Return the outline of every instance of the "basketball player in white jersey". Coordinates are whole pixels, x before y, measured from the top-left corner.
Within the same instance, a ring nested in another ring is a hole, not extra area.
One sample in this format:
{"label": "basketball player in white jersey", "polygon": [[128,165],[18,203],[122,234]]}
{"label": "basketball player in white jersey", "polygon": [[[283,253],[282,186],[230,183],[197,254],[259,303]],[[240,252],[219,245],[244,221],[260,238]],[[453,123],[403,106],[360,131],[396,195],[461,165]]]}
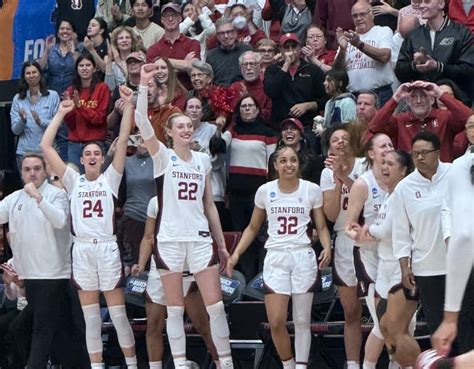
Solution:
{"label": "basketball player in white jersey", "polygon": [[[331,258],[330,237],[323,211],[323,197],[320,188],[315,184],[298,178],[299,170],[298,154],[292,147],[282,146],[275,151],[273,164],[278,175],[278,179],[260,186],[255,196],[255,206],[249,226],[244,230],[242,237],[228,263],[227,274],[231,276],[233,267],[237,264],[239,258],[256,237],[264,221],[268,218],[268,239],[265,245],[267,252],[264,262],[263,275],[264,284],[266,289],[265,304],[274,344],[285,369],[295,368],[300,369],[306,368],[311,344],[310,320],[313,292],[318,280],[318,270],[327,266]],[[286,325],[289,298],[292,297],[292,312],[295,329],[295,360],[292,353],[291,344]],[[311,240],[308,235],[311,223],[315,224],[323,249],[319,258],[319,269],[315,253],[311,246]]]}
{"label": "basketball player in white jersey", "polygon": [[340,300],[344,311],[344,342],[348,369],[359,369],[360,352],[362,341],[361,325],[362,307],[357,294],[357,282],[353,254],[354,241],[345,234],[345,224],[350,190],[355,180],[367,170],[363,158],[356,158],[351,150],[350,139],[350,134],[346,125],[337,125],[327,129],[323,135],[324,147],[328,147],[329,155],[325,162],[326,167],[322,172],[320,181],[324,199],[324,211],[328,220],[334,223],[334,230],[336,237],[334,242],[332,271],[334,284],[337,286]]}
{"label": "basketball player in white jersey", "polygon": [[[166,315],[166,301],[163,286],[153,256],[150,262],[150,269],[148,276],[146,290],[146,305],[145,305],[147,320],[146,342],[150,369],[162,369],[162,361],[164,348],[163,341],[163,332]],[[192,322],[194,328],[202,337],[215,363],[217,368],[219,368],[218,356],[210,333],[209,320],[199,290],[196,288],[193,275],[185,275],[183,278],[183,292],[185,296],[184,300],[186,311]],[[149,200],[147,211],[147,217],[144,235],[140,245],[138,264],[135,264],[132,268],[132,274],[136,275],[143,272],[145,267],[153,253],[153,247],[156,239],[155,232],[156,219],[158,215],[158,201],[156,196]]]}
{"label": "basketball player in white jersey", "polygon": [[217,266],[217,257],[213,253],[211,233],[217,245],[221,268],[225,268],[228,256],[217,210],[213,201],[211,183],[211,164],[209,155],[191,150],[193,127],[191,119],[183,114],[173,114],[166,123],[166,133],[172,143],[172,149],[166,148],[156,137],[152,126],[147,117],[147,98],[148,82],[157,74],[157,67],[154,63],[142,66],[135,120],[154,163],[154,174],[157,185],[158,202],[160,207],[157,219],[157,264],[165,292],[167,304],[167,333],[176,369],[186,366],[186,341],[183,323],[184,303],[182,282],[185,265],[189,266],[189,271],[194,275],[210,317],[211,335],[219,356],[221,368],[233,368],[229,339],[229,332],[221,292],[219,270]]}
{"label": "basketball player in white jersey", "polygon": [[99,302],[99,295],[102,291],[108,304],[109,313],[117,332],[118,340],[124,354],[128,368],[136,369],[137,365],[134,336],[125,311],[124,293],[120,286],[123,277],[121,260],[114,229],[114,201],[117,197],[119,187],[124,169],[127,145],[133,114],[133,106],[132,97],[123,93],[121,88],[121,97],[126,103],[116,147],[116,153],[112,163],[105,172],[101,174],[101,167],[104,162],[104,157],[101,146],[95,143],[84,143],[81,161],[85,169],[85,175],[80,175],[64,163],[54,148],[54,138],[66,114],[73,110],[75,103],[71,100],[62,101],[58,111],[45,132],[40,145],[46,159],[55,173],[59,176],[68,193],[71,208],[73,243],[72,253],[73,267],[73,279],[79,290],[79,297],[83,312],[86,326],[86,341],[92,368],[103,368],[101,327],[102,325]]}
{"label": "basketball player in white jersey", "polygon": [[470,115],[466,123],[466,133],[470,146],[463,156],[454,161],[448,175],[449,192],[444,205],[442,221],[444,237],[448,246],[447,251],[447,268],[444,313],[443,321],[433,336],[432,341],[434,350],[426,351],[419,356],[417,363],[417,369],[433,369],[442,368],[451,369],[472,368],[474,364],[474,354],[473,350],[454,358],[447,358],[454,340],[458,333],[458,329],[467,329],[472,332],[473,327],[464,327],[460,325],[458,320],[463,298],[474,263],[474,135],[474,115]]}
{"label": "basketball player in white jersey", "polygon": [[[354,183],[349,194],[348,214],[346,220],[346,231],[349,236],[355,238],[361,214],[363,223],[369,225],[373,223],[381,206],[386,193],[382,172],[382,163],[387,153],[393,150],[391,138],[384,134],[377,134],[368,142],[366,159],[370,165],[370,169],[359,177]],[[380,330],[376,313],[375,288],[375,283],[377,275],[378,257],[375,242],[367,245],[355,243],[354,250],[354,260],[357,279],[359,296],[364,297],[373,320],[374,326],[366,342],[363,368],[368,369],[375,369],[377,361],[384,346],[384,340]]]}
{"label": "basketball player in white jersey", "polygon": [[[375,220],[371,225],[366,224],[358,228],[356,240],[359,244],[378,242],[377,248],[379,260],[375,285],[375,290],[381,299],[377,311],[380,322],[380,327],[390,354],[392,347],[396,347],[396,340],[409,332],[413,335],[416,323],[414,313],[417,306],[417,298],[410,295],[403,289],[400,266],[398,260],[393,253],[392,236],[393,214],[393,198],[392,193],[398,182],[413,170],[413,163],[409,154],[403,151],[391,151],[385,155],[382,166],[382,179],[387,190],[386,195]],[[389,369],[393,367],[399,368],[400,365],[391,359]],[[396,330],[392,330],[392,324],[397,326]]]}

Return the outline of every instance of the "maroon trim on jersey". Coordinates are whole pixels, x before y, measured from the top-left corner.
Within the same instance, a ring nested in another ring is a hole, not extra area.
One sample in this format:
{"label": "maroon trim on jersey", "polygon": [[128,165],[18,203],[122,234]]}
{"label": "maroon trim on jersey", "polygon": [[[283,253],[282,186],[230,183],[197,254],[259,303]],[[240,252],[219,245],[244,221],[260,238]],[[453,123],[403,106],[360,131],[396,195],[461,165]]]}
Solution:
{"label": "maroon trim on jersey", "polygon": [[394,294],[398,292],[399,290],[403,290],[405,297],[408,301],[418,301],[419,299],[419,293],[417,289],[416,292],[414,295],[412,295],[410,290],[404,287],[402,283],[400,283],[395,285],[389,290],[388,294]]}
{"label": "maroon trim on jersey", "polygon": [[353,251],[354,260],[354,264],[356,275],[357,281],[358,297],[366,297],[368,294],[368,288],[370,284],[375,283],[368,274],[363,263],[360,252],[360,248],[358,246],[354,246]]}
{"label": "maroon trim on jersey", "polygon": [[216,250],[217,248],[212,245],[212,254],[209,262],[207,266],[208,267],[214,266],[214,265],[218,264],[219,260],[218,253]]}
{"label": "maroon trim on jersey", "polygon": [[116,213],[115,209],[117,208],[118,201],[116,197],[114,196],[112,196],[113,202],[112,220],[113,230],[113,235],[116,235],[117,233],[117,226],[116,217]]}
{"label": "maroon trim on jersey", "polygon": [[124,272],[123,263],[121,267],[121,272],[120,277],[118,281],[112,290],[113,290],[124,287],[123,286],[124,280],[125,280],[125,276]]}
{"label": "maroon trim on jersey", "polygon": [[263,287],[265,295],[266,294],[275,294],[276,292],[269,287],[264,281],[263,283]]}
{"label": "maroon trim on jersey", "polygon": [[70,225],[70,231],[73,236],[76,236],[76,234],[74,230],[73,221],[72,215],[70,211],[69,215]]}
{"label": "maroon trim on jersey", "polygon": [[316,275],[315,280],[312,285],[311,285],[307,291],[307,293],[310,293],[315,292],[319,284],[321,276],[318,264],[317,265],[318,259],[316,254],[316,265],[317,271]]}
{"label": "maroon trim on jersey", "polygon": [[158,205],[157,210],[157,215],[155,223],[154,236],[155,234],[154,241],[154,247],[153,254],[155,262],[157,269],[161,269],[170,270],[159,254],[159,247],[157,239],[158,231],[159,233],[163,212],[163,190],[165,174],[155,178],[155,181]]}
{"label": "maroon trim on jersey", "polygon": [[229,167],[229,173],[240,174],[246,174],[262,176],[267,176],[267,170],[265,169],[255,168],[243,167],[233,165]]}
{"label": "maroon trim on jersey", "polygon": [[336,268],[336,260],[335,253],[336,243],[334,240],[334,246],[331,252],[332,256],[332,269],[333,283],[337,286],[349,287],[343,280],[340,276]]}

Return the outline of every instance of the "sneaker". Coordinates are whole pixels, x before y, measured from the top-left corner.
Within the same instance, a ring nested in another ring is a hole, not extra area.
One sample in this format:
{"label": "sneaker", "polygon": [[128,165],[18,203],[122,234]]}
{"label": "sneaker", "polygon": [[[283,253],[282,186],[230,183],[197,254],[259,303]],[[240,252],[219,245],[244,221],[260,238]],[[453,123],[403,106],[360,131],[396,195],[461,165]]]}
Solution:
{"label": "sneaker", "polygon": [[445,356],[442,356],[437,353],[436,350],[428,350],[423,352],[419,355],[415,364],[415,369],[436,369],[440,366],[438,365],[441,364],[445,361]]}

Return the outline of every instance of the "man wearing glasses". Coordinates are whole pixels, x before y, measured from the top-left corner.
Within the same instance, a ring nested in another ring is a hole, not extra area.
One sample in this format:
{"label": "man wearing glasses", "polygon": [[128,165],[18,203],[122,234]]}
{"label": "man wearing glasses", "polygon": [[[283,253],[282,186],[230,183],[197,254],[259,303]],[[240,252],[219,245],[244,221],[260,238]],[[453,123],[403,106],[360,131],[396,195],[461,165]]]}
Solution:
{"label": "man wearing glasses", "polygon": [[206,60],[212,67],[214,74],[214,83],[218,85],[222,85],[226,87],[230,86],[233,82],[242,80],[242,76],[239,63],[239,58],[241,54],[252,49],[249,45],[237,42],[237,32],[231,19],[224,17],[217,20],[215,24],[217,37],[219,42],[219,46],[209,51]]}
{"label": "man wearing glasses", "polygon": [[[368,125],[368,132],[364,138],[365,142],[375,134],[380,132],[389,135],[397,148],[408,152],[411,151],[411,141],[414,136],[421,131],[428,131],[437,135],[441,139],[440,155],[441,161],[450,162],[454,159],[453,150],[454,136],[463,130],[467,118],[472,114],[470,109],[461,102],[448,94],[443,92],[436,84],[423,81],[416,81],[411,83],[404,83],[396,90],[392,98],[377,112]],[[398,114],[393,114],[401,99],[406,99],[410,111]],[[432,108],[436,98],[440,99],[446,105],[447,110]]]}
{"label": "man wearing glasses", "polygon": [[174,69],[177,70],[179,80],[187,89],[191,88],[191,83],[187,72],[190,68],[193,61],[200,59],[201,51],[200,43],[196,40],[191,39],[180,32],[179,25],[182,20],[181,10],[178,4],[168,3],[161,8],[161,20],[163,24],[165,32],[162,38],[148,49],[147,54],[147,62],[154,62],[157,57],[165,57],[169,59]]}
{"label": "man wearing glasses", "polygon": [[336,58],[333,67],[338,68],[345,68],[349,76],[349,81],[348,90],[353,93],[363,90],[371,90],[377,93],[382,107],[392,95],[392,90],[391,86],[395,79],[395,76],[391,64],[391,46],[393,33],[389,27],[376,26],[374,23],[374,17],[370,3],[363,1],[358,1],[352,8],[351,14],[355,27],[354,31],[344,31],[340,28],[337,29],[336,35],[339,46],[339,50]]}
{"label": "man wearing glasses", "polygon": [[[412,156],[416,170],[403,179],[394,190],[393,199],[393,217],[394,221],[392,232],[394,254],[399,261],[402,274],[402,282],[406,295],[413,298],[418,295],[422,303],[424,314],[430,334],[434,333],[443,319],[446,265],[446,250],[441,223],[441,212],[443,201],[449,193],[448,176],[451,164],[440,162],[440,140],[435,134],[426,131],[417,133],[412,140]],[[392,353],[403,366],[413,365],[419,350],[418,344],[413,337],[406,334],[398,340],[396,346],[391,347]]]}

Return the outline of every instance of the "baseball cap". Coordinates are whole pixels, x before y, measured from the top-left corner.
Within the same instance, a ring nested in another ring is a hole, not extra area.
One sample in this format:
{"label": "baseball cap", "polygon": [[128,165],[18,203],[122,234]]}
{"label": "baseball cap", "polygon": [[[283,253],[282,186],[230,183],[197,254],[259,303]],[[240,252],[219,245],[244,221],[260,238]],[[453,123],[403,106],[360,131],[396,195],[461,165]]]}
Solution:
{"label": "baseball cap", "polygon": [[301,43],[298,37],[295,33],[284,33],[280,38],[279,43],[280,47],[284,45],[287,41],[291,40],[299,44],[301,44]]}
{"label": "baseball cap", "polygon": [[300,120],[299,120],[295,118],[287,118],[282,121],[280,125],[280,128],[282,128],[287,124],[292,124],[295,126],[300,130],[303,135],[304,133],[304,129],[303,125]]}
{"label": "baseball cap", "polygon": [[180,6],[174,3],[166,3],[161,9],[161,14],[163,14],[165,10],[170,9],[171,9],[177,13],[181,14],[181,10]]}
{"label": "baseball cap", "polygon": [[125,61],[128,62],[132,59],[134,59],[140,62],[145,62],[146,60],[146,58],[143,52],[137,51],[138,52],[133,52],[128,55]]}

